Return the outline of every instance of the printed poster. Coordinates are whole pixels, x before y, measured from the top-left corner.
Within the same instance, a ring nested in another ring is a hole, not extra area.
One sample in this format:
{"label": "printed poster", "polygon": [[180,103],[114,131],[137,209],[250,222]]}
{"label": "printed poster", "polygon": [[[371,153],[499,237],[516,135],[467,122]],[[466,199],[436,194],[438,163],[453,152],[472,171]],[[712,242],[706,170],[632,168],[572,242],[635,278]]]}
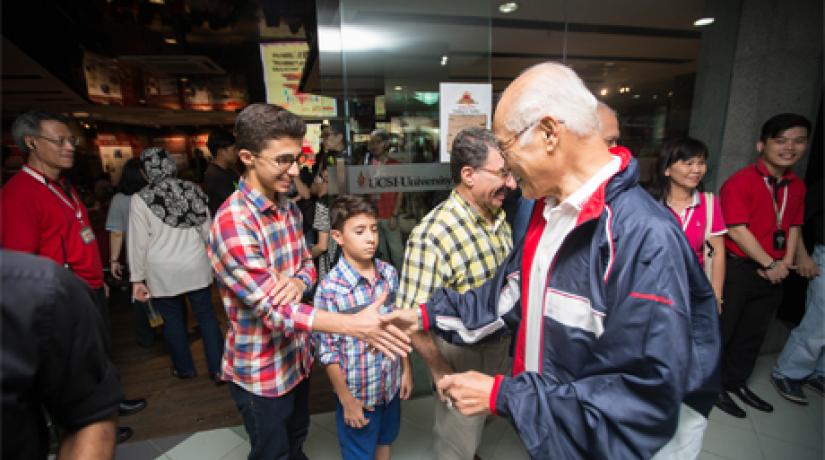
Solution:
{"label": "printed poster", "polygon": [[266,91],[266,103],[277,104],[300,116],[315,118],[335,117],[337,113],[336,102],[335,98],[302,93],[298,90],[309,48],[306,42],[277,42],[260,44],[260,48]]}
{"label": "printed poster", "polygon": [[450,159],[450,151],[453,140],[460,131],[469,127],[475,127],[489,128],[491,123],[492,103],[492,84],[451,83],[440,83],[439,89],[440,93],[439,103],[440,107],[440,162],[449,163]]}
{"label": "printed poster", "polygon": [[83,56],[83,67],[89,99],[96,103],[105,104],[123,105],[123,96],[121,86],[121,75],[116,60],[89,52],[85,52]]}

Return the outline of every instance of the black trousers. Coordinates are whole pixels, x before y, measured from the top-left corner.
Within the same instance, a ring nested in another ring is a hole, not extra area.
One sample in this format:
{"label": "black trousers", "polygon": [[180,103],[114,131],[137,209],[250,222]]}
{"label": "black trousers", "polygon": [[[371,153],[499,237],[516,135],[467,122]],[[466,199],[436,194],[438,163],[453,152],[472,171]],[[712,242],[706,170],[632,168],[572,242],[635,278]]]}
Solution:
{"label": "black trousers", "polygon": [[722,370],[722,384],[724,389],[731,390],[745,385],[753,370],[760,349],[770,324],[782,299],[783,291],[782,284],[773,285],[758,275],[756,263],[729,255],[726,261],[726,277],[724,287],[724,298],[723,311],[720,318],[723,343]]}
{"label": "black trousers", "polygon": [[100,314],[103,320],[104,328],[104,345],[107,356],[111,359],[112,354],[111,335],[111,319],[108,304],[108,300],[105,294],[105,291],[103,287],[94,290],[96,303]]}

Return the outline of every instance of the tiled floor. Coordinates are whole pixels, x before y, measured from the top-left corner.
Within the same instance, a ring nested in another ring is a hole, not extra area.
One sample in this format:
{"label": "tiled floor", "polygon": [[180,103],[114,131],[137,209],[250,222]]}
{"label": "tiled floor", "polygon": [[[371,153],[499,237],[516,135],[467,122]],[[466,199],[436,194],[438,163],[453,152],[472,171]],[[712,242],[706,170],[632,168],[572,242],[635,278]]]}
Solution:
{"label": "tiled floor", "polygon": [[[823,460],[823,399],[809,391],[809,406],[800,406],[782,399],[771,386],[768,376],[777,355],[762,355],[759,360],[751,384],[753,390],[774,405],[775,411],[769,415],[746,407],[748,417],[742,420],[733,418],[717,410],[712,411],[705,437],[701,459],[784,460]],[[243,460],[249,452],[249,445],[243,427],[233,427],[180,436],[126,444],[118,447],[117,458],[121,460],[160,458],[166,460]],[[401,432],[393,447],[393,459],[406,460],[432,460],[432,398],[427,397],[403,402]],[[485,460],[519,460],[529,458],[514,431],[506,421],[494,417],[486,428],[479,456]],[[340,459],[333,413],[323,413],[312,417],[309,437],[305,445],[306,455],[313,460]]]}

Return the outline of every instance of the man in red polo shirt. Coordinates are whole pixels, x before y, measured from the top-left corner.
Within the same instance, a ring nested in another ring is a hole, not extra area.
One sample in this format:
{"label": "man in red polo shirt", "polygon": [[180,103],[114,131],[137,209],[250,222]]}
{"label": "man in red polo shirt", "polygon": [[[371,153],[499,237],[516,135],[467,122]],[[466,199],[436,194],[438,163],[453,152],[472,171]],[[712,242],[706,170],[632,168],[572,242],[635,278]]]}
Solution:
{"label": "man in red polo shirt", "polygon": [[780,114],[769,119],[762,127],[760,138],[756,146],[761,155],[757,161],[733,174],[722,186],[720,193],[722,211],[729,230],[726,240],[727,266],[721,322],[723,341],[722,378],[723,389],[716,406],[734,417],[743,418],[747,414],[731,398],[730,393],[734,394],[744,403],[761,411],[770,412],[774,409],[747,387],[747,381],[753,369],[760,348],[776,309],[782,303],[782,283],[794,266],[794,259],[803,221],[805,186],[790,168],[800,159],[807,149],[810,122],[804,116],[793,114]]}
{"label": "man in red polo shirt", "polygon": [[[62,171],[70,169],[74,163],[74,153],[79,140],[70,131],[67,120],[63,116],[37,111],[29,111],[19,116],[12,125],[12,134],[16,144],[27,158],[24,167],[9,180],[0,193],[0,247],[50,258],[71,271],[88,285],[96,294],[97,305],[105,325],[105,347],[107,354],[111,356],[110,322],[104,291],[103,270],[99,251],[86,209],[73,186],[64,178],[60,177]],[[143,409],[147,405],[144,399],[121,401],[119,415],[130,415]],[[131,436],[131,428],[121,427],[117,437],[121,442]]]}

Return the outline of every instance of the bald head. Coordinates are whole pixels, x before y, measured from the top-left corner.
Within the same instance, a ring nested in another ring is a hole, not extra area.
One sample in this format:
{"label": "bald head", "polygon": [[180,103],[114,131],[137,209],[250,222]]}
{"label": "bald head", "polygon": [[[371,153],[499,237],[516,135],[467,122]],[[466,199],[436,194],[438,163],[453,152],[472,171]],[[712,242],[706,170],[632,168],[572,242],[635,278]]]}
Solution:
{"label": "bald head", "polygon": [[589,135],[598,130],[598,120],[596,116],[597,101],[574,71],[568,67],[553,61],[532,66],[510,84],[503,94],[497,109],[494,124],[499,123],[500,127],[512,132],[517,132],[548,115],[563,122],[566,128],[571,132],[581,136]]}
{"label": "bald head", "polygon": [[606,104],[598,102],[597,112],[599,123],[599,130],[602,138],[609,148],[616,147],[620,136],[620,130],[616,112]]}

